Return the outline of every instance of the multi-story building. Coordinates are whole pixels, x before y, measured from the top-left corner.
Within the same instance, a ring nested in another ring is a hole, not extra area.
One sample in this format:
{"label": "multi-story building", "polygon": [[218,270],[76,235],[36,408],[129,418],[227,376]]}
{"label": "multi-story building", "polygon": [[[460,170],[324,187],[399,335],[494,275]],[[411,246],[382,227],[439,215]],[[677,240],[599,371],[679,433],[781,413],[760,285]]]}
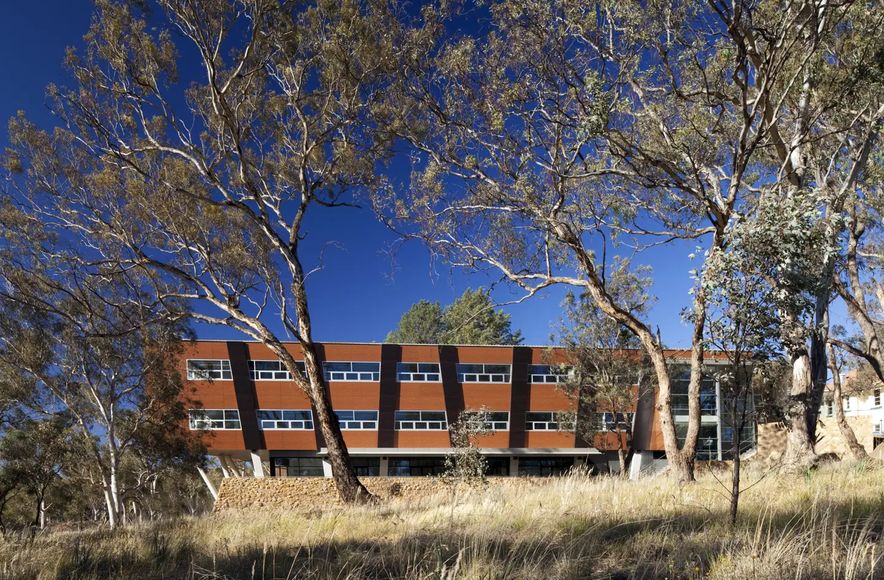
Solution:
{"label": "multi-story building", "polygon": [[[663,457],[663,445],[653,392],[640,396],[624,418],[600,412],[593,441],[584,441],[567,418],[575,416],[575,403],[559,386],[567,377],[566,352],[555,347],[412,345],[340,343],[325,343],[317,345],[332,402],[354,465],[361,476],[441,474],[450,445],[448,427],[464,409],[486,409],[490,433],[481,438],[481,450],[493,475],[553,475],[581,465],[603,472],[616,463],[617,436],[610,428],[614,420],[630,420],[633,433],[634,468],[646,468]],[[250,461],[258,476],[264,475],[263,463],[270,464],[271,475],[331,475],[322,439],[309,401],[271,351],[259,343],[234,341],[199,341],[186,343],[180,366],[190,396],[190,429],[200,432],[210,452],[224,463],[232,459]],[[699,452],[702,459],[726,458],[731,434],[721,420],[721,396],[714,381],[704,379],[701,397],[702,417]],[[679,435],[684,436],[687,418],[687,374],[676,370],[672,401]],[[687,362],[688,352],[672,351],[667,354],[674,364]],[[300,358],[300,346],[288,345],[296,360]]]}

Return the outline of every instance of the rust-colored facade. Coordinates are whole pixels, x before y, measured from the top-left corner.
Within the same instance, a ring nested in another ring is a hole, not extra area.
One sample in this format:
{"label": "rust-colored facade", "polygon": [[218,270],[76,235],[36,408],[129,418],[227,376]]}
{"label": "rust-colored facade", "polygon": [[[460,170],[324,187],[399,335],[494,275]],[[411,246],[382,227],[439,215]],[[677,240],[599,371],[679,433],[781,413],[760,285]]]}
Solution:
{"label": "rust-colored facade", "polygon": [[[566,364],[565,352],[554,347],[417,345],[326,343],[318,345],[334,410],[340,412],[343,436],[363,475],[412,475],[436,473],[450,447],[448,424],[455,421],[462,410],[484,408],[501,421],[480,443],[496,475],[546,475],[580,464],[605,472],[616,459],[617,435],[602,427],[592,442],[584,441],[555,423],[562,415],[576,412],[574,403],[558,385],[555,365]],[[259,343],[238,341],[195,341],[186,343],[180,365],[193,415],[190,427],[205,440],[210,453],[221,458],[250,458],[270,463],[273,475],[328,475],[322,439],[311,417],[309,399],[283,371],[258,372],[278,361],[268,348]],[[662,445],[652,394],[635,403],[633,448],[637,451],[660,454]],[[287,345],[296,360],[302,359],[299,344]],[[369,420],[345,422],[346,418],[361,417]]]}

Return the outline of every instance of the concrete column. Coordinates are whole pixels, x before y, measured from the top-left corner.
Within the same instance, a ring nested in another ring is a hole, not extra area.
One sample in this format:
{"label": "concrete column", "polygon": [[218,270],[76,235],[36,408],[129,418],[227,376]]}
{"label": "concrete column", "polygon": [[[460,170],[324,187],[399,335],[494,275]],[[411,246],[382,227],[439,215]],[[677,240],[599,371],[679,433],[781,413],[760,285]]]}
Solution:
{"label": "concrete column", "polygon": [[218,494],[217,490],[214,485],[209,478],[206,472],[200,467],[197,467],[198,471],[214,500],[218,500]]}
{"label": "concrete column", "polygon": [[324,477],[329,478],[333,476],[331,463],[326,459],[322,459],[323,475]]}
{"label": "concrete column", "polygon": [[262,458],[257,450],[253,450],[250,452],[253,469],[254,477],[259,478],[264,478],[265,476],[263,462]]}
{"label": "concrete column", "polygon": [[386,457],[381,457],[379,460],[379,476],[389,476],[389,459]]}
{"label": "concrete column", "polygon": [[518,476],[519,466],[518,457],[513,456],[508,460],[510,461],[509,468],[509,474],[512,478]]}
{"label": "concrete column", "polygon": [[653,461],[653,452],[643,451],[641,452],[635,452],[630,463],[629,470],[629,476],[631,480],[636,480],[640,478],[643,472],[649,469]]}

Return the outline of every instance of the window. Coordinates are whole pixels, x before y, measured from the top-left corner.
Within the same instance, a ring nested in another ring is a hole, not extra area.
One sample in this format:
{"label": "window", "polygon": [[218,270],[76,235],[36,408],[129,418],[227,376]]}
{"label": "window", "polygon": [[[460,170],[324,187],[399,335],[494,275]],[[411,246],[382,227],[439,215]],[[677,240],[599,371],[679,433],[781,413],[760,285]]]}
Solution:
{"label": "window", "polygon": [[485,476],[508,476],[510,473],[510,457],[486,457],[486,463]]}
{"label": "window", "polygon": [[397,363],[397,377],[400,382],[437,382],[441,381],[440,365],[437,363]]}
{"label": "window", "polygon": [[561,475],[567,472],[574,464],[574,457],[560,457],[532,458],[524,457],[519,459],[519,475],[526,476],[550,476]]}
{"label": "window", "polygon": [[241,430],[241,425],[238,409],[196,409],[189,411],[189,424],[191,430]]}
{"label": "window", "polygon": [[187,376],[188,380],[232,380],[232,374],[229,360],[188,359],[187,362]]}
{"label": "window", "polygon": [[394,416],[394,430],[447,430],[447,420],[445,411],[395,411]]}
{"label": "window", "polygon": [[[718,452],[718,425],[705,423],[701,424],[697,446],[697,459],[704,460],[720,460]],[[685,422],[675,422],[676,432],[680,446],[684,444],[686,437],[688,424]]]}
{"label": "window", "polygon": [[564,412],[526,412],[526,430],[541,431],[568,431],[573,430],[573,419],[570,413]]}
{"label": "window", "polygon": [[543,365],[529,365],[529,377],[531,383],[562,383],[567,382],[568,378],[573,374],[573,369],[565,366]]}
{"label": "window", "polygon": [[311,410],[257,410],[257,417],[260,429],[265,430],[312,430],[314,426]]}
{"label": "window", "polygon": [[[604,412],[599,414],[599,431],[614,431],[618,429],[622,430],[626,430],[631,426],[632,420],[632,413],[618,413]],[[615,421],[615,414],[616,416],[616,424]]]}
{"label": "window", "polygon": [[[673,375],[672,388],[672,404],[673,414],[677,416],[688,416],[688,388],[690,380],[690,369],[679,366]],[[699,396],[701,415],[712,416],[717,415],[717,402],[716,387],[714,378],[704,375],[701,380]]]}
{"label": "window", "polygon": [[380,380],[380,362],[324,362],[324,369],[325,379],[329,381],[358,381],[371,382]]}
{"label": "window", "polygon": [[849,396],[843,398],[845,411],[850,409],[850,405],[851,397]]}
{"label": "window", "polygon": [[[251,380],[291,381],[292,377],[282,362],[278,360],[248,360],[249,373]],[[301,361],[297,361],[296,365],[301,374],[305,374],[305,364]]]}
{"label": "window", "polygon": [[461,383],[479,382],[502,383],[509,383],[511,378],[511,365],[489,364],[456,364],[457,381]]}
{"label": "window", "polygon": [[323,467],[321,458],[313,457],[277,457],[272,459],[273,464],[273,468],[272,472],[277,476],[304,477],[320,477],[324,475]]}
{"label": "window", "polygon": [[373,476],[380,476],[380,459],[376,457],[351,457],[351,463],[358,477]]}
{"label": "window", "polygon": [[494,431],[505,431],[509,430],[509,412],[496,412],[493,411],[485,413],[485,428]]}
{"label": "window", "polygon": [[377,429],[378,411],[370,411],[350,410],[348,411],[335,411],[342,430],[373,430]]}
{"label": "window", "polygon": [[826,416],[829,417],[833,417],[834,413],[834,409],[833,402],[831,401],[827,401],[826,406]]}
{"label": "window", "polygon": [[444,457],[409,457],[407,458],[390,458],[388,468],[390,476],[427,476],[442,475],[445,471]]}
{"label": "window", "polygon": [[873,390],[873,406],[878,407],[882,406],[881,405],[881,389],[877,389]]}

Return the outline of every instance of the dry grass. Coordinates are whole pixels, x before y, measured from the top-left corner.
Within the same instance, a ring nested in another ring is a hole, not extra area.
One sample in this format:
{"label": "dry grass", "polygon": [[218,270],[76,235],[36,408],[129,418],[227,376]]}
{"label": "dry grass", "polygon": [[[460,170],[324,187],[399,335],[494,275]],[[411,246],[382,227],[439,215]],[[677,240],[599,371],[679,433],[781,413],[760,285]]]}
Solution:
{"label": "dry grass", "polygon": [[[829,465],[803,476],[770,474],[743,496],[740,521],[734,529],[726,523],[726,497],[712,474],[703,475],[698,483],[682,489],[664,477],[629,483],[611,478],[573,477],[516,483],[506,486],[346,510],[313,513],[231,513],[132,527],[120,531],[50,532],[28,540],[6,538],[0,545],[0,576],[14,578],[477,578],[884,578],[884,469],[867,464]],[[750,483],[761,475],[749,469],[745,480]]]}

